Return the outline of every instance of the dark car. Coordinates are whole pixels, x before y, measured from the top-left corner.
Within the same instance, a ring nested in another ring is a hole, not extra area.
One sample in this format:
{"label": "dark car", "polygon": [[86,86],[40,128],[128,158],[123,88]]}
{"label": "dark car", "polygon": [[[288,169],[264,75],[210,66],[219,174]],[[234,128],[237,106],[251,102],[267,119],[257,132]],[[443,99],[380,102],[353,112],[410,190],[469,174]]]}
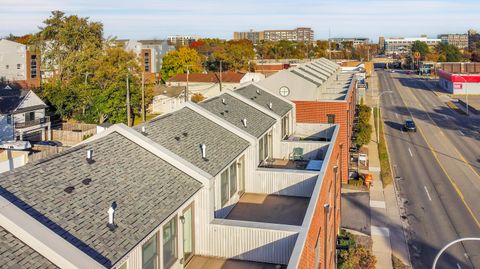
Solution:
{"label": "dark car", "polygon": [[406,120],[404,126],[404,130],[408,132],[413,131],[411,132],[416,132],[416,126],[413,120]]}
{"label": "dark car", "polygon": [[62,143],[58,141],[40,141],[33,143],[37,145],[52,146],[62,146]]}

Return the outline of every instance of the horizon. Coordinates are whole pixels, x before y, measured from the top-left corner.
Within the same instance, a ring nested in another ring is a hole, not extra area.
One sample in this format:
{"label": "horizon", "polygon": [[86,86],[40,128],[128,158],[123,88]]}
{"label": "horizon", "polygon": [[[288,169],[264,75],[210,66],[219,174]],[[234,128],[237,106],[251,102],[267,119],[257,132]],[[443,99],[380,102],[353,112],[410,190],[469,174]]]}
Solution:
{"label": "horizon", "polygon": [[52,0],[35,1],[31,0],[2,0],[4,8],[0,12],[0,36],[6,36],[10,34],[21,35],[37,32],[44,20],[48,18],[53,10],[62,10],[68,15],[76,15],[103,23],[105,37],[116,37],[120,39],[164,39],[170,35],[196,35],[207,38],[233,39],[233,32],[273,30],[286,30],[298,27],[309,27],[314,30],[316,39],[359,37],[369,38],[371,42],[376,43],[379,37],[418,37],[423,34],[435,39],[438,34],[453,33],[465,33],[470,29],[480,29],[480,21],[477,16],[480,6],[480,2],[471,0],[461,0],[454,3],[444,0],[413,1],[343,0],[334,2],[303,0],[292,3],[283,0],[279,1],[265,0],[260,5],[251,0],[241,2],[227,1],[220,3],[214,0],[197,1],[187,0],[180,6],[170,3],[151,0],[142,0],[132,3],[118,3],[110,0],[99,2],[91,0],[82,1],[68,0],[57,3]]}

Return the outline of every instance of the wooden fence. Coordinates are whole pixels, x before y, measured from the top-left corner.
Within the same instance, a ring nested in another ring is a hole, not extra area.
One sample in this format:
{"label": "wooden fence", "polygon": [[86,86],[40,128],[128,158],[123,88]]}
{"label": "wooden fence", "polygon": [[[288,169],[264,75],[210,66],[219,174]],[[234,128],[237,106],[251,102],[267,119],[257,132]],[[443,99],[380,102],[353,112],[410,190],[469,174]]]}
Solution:
{"label": "wooden fence", "polygon": [[34,145],[32,149],[33,154],[32,152],[28,157],[29,162],[35,161],[63,151],[69,147],[57,146],[52,146],[38,145]]}
{"label": "wooden fence", "polygon": [[65,146],[71,146],[75,145],[79,143],[87,138],[96,134],[96,124],[84,124],[76,123],[78,124],[67,123],[63,123],[58,125],[52,126],[52,140],[59,141]]}

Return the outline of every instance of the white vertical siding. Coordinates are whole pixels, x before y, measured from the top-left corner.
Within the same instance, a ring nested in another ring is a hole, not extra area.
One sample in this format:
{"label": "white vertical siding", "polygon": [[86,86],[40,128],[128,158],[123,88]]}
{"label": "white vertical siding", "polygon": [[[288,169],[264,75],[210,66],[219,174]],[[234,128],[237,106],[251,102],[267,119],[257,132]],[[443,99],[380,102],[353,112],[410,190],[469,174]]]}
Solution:
{"label": "white vertical siding", "polygon": [[306,197],[310,197],[314,188],[318,173],[305,171],[300,171],[279,169],[259,168],[258,167],[255,178],[249,178],[246,182],[246,192],[259,193]]}
{"label": "white vertical siding", "polygon": [[328,149],[330,142],[325,142],[303,141],[282,141],[280,144],[280,154],[277,158],[284,159],[289,159],[292,153],[294,148],[303,148],[304,159],[310,160],[313,159],[318,159],[316,160],[323,159],[325,154]]}

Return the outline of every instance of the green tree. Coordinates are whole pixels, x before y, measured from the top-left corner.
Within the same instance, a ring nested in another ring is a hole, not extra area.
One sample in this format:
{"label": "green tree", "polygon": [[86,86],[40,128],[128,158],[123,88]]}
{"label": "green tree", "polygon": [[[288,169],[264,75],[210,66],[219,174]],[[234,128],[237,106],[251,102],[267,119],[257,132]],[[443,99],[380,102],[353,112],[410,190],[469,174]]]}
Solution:
{"label": "green tree", "polygon": [[443,43],[439,43],[436,47],[436,52],[438,53],[439,57],[439,61],[454,62],[458,62],[463,60],[463,58],[462,54],[459,49],[455,46],[450,44]]}
{"label": "green tree", "polygon": [[429,48],[427,44],[427,43],[420,41],[415,41],[412,45],[411,50],[412,54],[419,52],[421,57],[421,59],[425,59],[426,56],[429,52]]}
{"label": "green tree", "polygon": [[166,81],[174,75],[187,72],[187,67],[191,74],[192,73],[197,73],[202,71],[201,59],[199,55],[195,49],[190,48],[186,47],[183,47],[176,50],[168,53],[164,56],[161,70],[162,80]]}

